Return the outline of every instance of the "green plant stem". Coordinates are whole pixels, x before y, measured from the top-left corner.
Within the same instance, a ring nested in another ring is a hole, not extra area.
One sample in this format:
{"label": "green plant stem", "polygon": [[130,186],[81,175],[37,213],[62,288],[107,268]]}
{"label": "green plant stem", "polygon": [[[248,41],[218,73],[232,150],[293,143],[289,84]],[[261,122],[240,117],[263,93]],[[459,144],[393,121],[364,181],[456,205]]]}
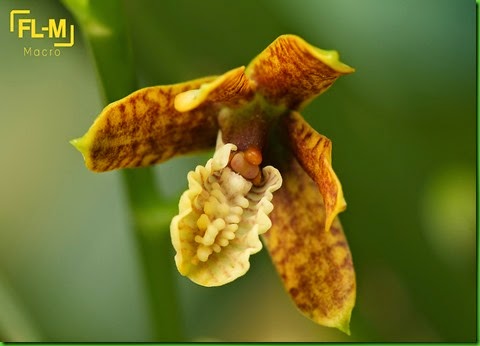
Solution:
{"label": "green plant stem", "polygon": [[136,239],[146,280],[153,323],[156,341],[178,341],[182,339],[181,317],[177,298],[178,294],[175,285],[173,254],[168,230],[170,221],[176,210],[172,205],[163,203],[155,192],[155,185],[153,171],[147,167],[133,170],[123,170],[122,175],[125,188],[133,216]]}
{"label": "green plant stem", "polygon": [[42,342],[44,339],[33,320],[31,313],[29,312],[17,293],[2,272],[0,272],[0,337],[3,341],[26,342]]}
{"label": "green plant stem", "polygon": [[[169,221],[175,213],[174,209],[162,199],[157,189],[152,168],[123,170],[121,174],[130,208],[134,232],[146,281],[152,320],[153,336],[155,341],[182,341],[182,326],[176,288],[176,283],[173,271],[174,265],[169,236]],[[137,89],[132,50],[127,32],[122,1],[115,0],[90,1],[74,0],[63,0],[64,5],[70,10],[78,22],[89,45],[95,62],[100,83],[102,87],[105,105],[125,96]]]}

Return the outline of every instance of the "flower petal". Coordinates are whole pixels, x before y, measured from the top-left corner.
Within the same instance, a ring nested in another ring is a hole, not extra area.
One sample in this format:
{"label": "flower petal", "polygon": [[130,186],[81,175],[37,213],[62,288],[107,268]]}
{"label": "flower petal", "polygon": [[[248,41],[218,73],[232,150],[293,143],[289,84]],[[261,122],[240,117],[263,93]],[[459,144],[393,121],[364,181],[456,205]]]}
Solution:
{"label": "flower petal", "polygon": [[268,215],[273,209],[271,202],[273,192],[281,186],[282,180],[279,171],[272,167],[263,168],[264,181],[261,186],[256,186],[227,167],[231,151],[235,151],[236,147],[232,143],[218,147],[213,158],[208,161],[205,167],[199,166],[188,174],[189,188],[181,197],[179,205],[179,215],[173,218],[171,225],[172,244],[177,252],[175,258],[179,272],[198,284],[205,286],[218,286],[230,282],[248,272],[250,255],[260,251],[263,245],[258,237],[272,226]]}
{"label": "flower petal", "polygon": [[290,144],[292,150],[299,163],[312,179],[317,183],[324,202],[326,216],[325,223],[325,230],[328,231],[333,221],[339,213],[345,210],[346,204],[343,194],[341,184],[334,171],[331,164],[331,157],[332,143],[328,138],[315,131],[303,118],[298,112],[291,112],[285,119],[286,131]]}
{"label": "flower petal", "polygon": [[175,108],[179,111],[183,112],[192,110],[206,103],[210,104],[215,103],[225,106],[237,106],[243,102],[248,102],[254,95],[250,82],[244,73],[245,67],[241,66],[227,72],[210,83],[203,84],[200,88],[184,92],[176,96],[175,101]]}
{"label": "flower petal", "polygon": [[327,51],[312,46],[298,36],[290,35],[283,35],[278,38],[250,63],[246,72],[247,76],[257,83],[257,92],[263,95],[270,104],[283,105],[288,109],[298,109],[302,107],[313,98],[326,90],[339,76],[354,72],[354,69],[340,62],[338,53],[334,51]]}
{"label": "flower petal", "polygon": [[173,85],[149,87],[139,90],[122,99],[112,103],[104,109],[84,136],[71,142],[83,155],[88,168],[98,172],[107,171],[120,168],[146,166],[161,162],[177,155],[214,147],[218,130],[217,113],[212,107],[205,106],[189,112],[178,112],[174,106],[175,96],[187,90],[196,89],[203,84],[214,81],[217,77],[208,77]]}
{"label": "flower petal", "polygon": [[349,335],[349,324],[351,313],[355,303],[355,291],[356,287],[355,276],[350,250],[338,218],[335,219],[329,232],[324,232],[325,214],[322,199],[316,186],[293,158],[288,166],[282,170],[283,184],[282,188],[276,192],[273,199],[274,209],[271,215],[272,227],[263,237],[267,248],[286,289],[301,312],[317,323],[325,326],[336,327]]}

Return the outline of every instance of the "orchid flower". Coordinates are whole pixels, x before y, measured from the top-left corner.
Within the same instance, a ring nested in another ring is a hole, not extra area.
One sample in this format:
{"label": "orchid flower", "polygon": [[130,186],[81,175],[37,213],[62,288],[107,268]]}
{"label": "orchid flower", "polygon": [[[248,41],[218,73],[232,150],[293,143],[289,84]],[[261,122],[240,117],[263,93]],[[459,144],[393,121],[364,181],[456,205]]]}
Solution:
{"label": "orchid flower", "polygon": [[188,188],[180,198],[178,215],[172,219],[170,230],[172,243],[176,251],[175,262],[180,273],[200,285],[217,286],[226,284],[245,274],[250,267],[249,257],[262,249],[261,237],[287,291],[300,311],[319,324],[338,328],[348,334],[351,312],[355,303],[356,281],[350,250],[337,215],[346,208],[341,185],[332,167],[331,155],[332,143],[328,138],[315,131],[299,113],[307,104],[330,87],[339,76],[352,73],[354,69],[340,62],[338,53],[313,47],[298,36],[282,35],[273,42],[246,67],[238,67],[221,75],[202,78],[178,84],[143,88],[107,106],[97,118],[86,134],[71,142],[83,155],[88,169],[98,172],[153,165],[179,155],[215,148],[214,156],[203,166],[199,166],[188,174]]}

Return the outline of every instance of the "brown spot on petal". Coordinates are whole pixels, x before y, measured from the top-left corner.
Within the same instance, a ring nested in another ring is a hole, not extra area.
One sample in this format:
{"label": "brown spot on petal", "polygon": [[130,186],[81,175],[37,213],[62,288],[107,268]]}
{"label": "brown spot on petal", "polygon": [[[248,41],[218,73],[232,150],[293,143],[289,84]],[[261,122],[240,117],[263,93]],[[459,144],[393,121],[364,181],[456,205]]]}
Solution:
{"label": "brown spot on petal", "polygon": [[294,298],[296,298],[300,292],[296,287],[294,287],[289,290],[290,295]]}

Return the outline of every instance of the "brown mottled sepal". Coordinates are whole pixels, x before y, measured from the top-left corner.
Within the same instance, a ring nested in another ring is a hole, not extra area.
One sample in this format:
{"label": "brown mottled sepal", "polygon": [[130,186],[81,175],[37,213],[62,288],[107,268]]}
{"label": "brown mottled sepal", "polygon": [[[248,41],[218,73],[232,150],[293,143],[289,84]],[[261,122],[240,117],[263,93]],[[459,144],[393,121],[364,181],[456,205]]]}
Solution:
{"label": "brown mottled sepal", "polygon": [[267,248],[286,289],[300,311],[308,317],[320,325],[337,328],[348,334],[351,312],[355,304],[356,288],[355,274],[351,255],[347,241],[338,218],[335,219],[329,232],[324,232],[325,212],[322,199],[316,185],[292,157],[289,165],[283,167],[281,171],[283,179],[283,186],[274,195],[273,201],[274,209],[271,214],[272,228],[262,236]]}
{"label": "brown mottled sepal", "polygon": [[316,96],[328,89],[339,76],[354,72],[353,68],[340,62],[338,53],[332,50],[328,51],[314,47],[296,35],[282,35],[271,44],[248,65],[246,73],[256,84],[257,91],[271,104],[282,105],[289,109],[300,109]]}
{"label": "brown mottled sepal", "polygon": [[331,164],[331,158],[332,144],[330,140],[313,129],[298,112],[292,112],[284,119],[290,146],[295,156],[301,165],[308,174],[317,184],[323,199],[326,216],[325,219],[325,230],[328,231],[332,223],[338,214],[346,209],[346,205],[341,184],[334,171]]}
{"label": "brown mottled sepal", "polygon": [[149,87],[141,89],[116,102],[111,103],[102,111],[86,134],[82,137],[71,142],[83,154],[87,167],[93,171],[100,172],[123,168],[146,166],[162,162],[174,156],[214,147],[218,129],[216,109],[207,106],[184,112],[180,112],[174,108],[175,96],[185,91],[199,88],[204,84],[214,81],[217,77],[208,77],[174,85]]}

